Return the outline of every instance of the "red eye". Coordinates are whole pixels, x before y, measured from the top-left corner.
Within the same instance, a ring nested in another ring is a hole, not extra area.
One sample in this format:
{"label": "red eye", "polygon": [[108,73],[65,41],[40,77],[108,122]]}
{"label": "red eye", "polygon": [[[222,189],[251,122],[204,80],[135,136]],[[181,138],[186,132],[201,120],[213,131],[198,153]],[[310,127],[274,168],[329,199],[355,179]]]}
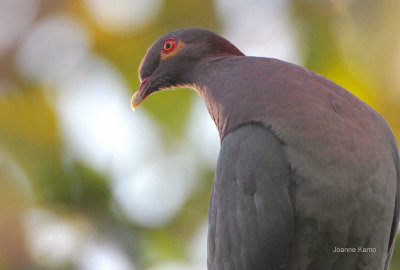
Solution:
{"label": "red eye", "polygon": [[177,40],[173,38],[169,38],[165,40],[162,46],[163,53],[167,54],[171,52],[175,49],[177,44]]}

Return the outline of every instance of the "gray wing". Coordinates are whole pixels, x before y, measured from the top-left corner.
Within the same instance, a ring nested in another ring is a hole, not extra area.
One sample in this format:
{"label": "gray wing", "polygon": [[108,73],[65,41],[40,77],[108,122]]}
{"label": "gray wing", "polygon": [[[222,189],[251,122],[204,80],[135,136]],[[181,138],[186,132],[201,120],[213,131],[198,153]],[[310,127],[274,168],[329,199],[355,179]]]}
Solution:
{"label": "gray wing", "polygon": [[234,269],[270,270],[284,269],[289,257],[290,247],[294,232],[294,215],[290,193],[290,168],[284,157],[283,145],[270,129],[257,123],[252,123],[241,127],[230,133],[224,138],[219,157],[210,204],[208,242],[208,268],[215,270]]}
{"label": "gray wing", "polygon": [[400,211],[400,165],[399,152],[396,141],[393,137],[393,153],[394,161],[396,169],[397,177],[397,190],[395,204],[395,208],[392,226],[389,243],[388,254],[388,258],[386,262],[385,270],[389,269],[389,267],[393,253],[396,238],[399,225]]}

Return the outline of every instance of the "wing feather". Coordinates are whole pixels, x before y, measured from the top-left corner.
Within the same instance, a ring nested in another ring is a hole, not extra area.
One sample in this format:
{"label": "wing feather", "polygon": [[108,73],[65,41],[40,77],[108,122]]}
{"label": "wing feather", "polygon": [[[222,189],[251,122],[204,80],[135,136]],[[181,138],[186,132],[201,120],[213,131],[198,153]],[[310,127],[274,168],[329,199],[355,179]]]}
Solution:
{"label": "wing feather", "polygon": [[252,123],[240,127],[226,136],[223,141],[216,171],[210,204],[209,219],[208,252],[208,263],[209,269],[230,269],[275,270],[284,268],[287,262],[294,231],[294,217],[292,203],[289,190],[290,182],[290,169],[284,155],[282,142],[278,139],[270,129],[257,123]]}

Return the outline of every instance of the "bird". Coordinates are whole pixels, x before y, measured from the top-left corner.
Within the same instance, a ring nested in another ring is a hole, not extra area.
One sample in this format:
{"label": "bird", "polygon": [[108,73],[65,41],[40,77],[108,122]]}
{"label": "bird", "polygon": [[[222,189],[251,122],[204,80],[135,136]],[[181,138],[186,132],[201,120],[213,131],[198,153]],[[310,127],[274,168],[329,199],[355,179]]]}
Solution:
{"label": "bird", "polygon": [[140,64],[138,72],[141,83],[131,100],[133,110],[149,95],[162,90],[180,87],[188,87],[196,91],[203,100],[218,130],[221,144],[211,194],[208,219],[207,266],[209,270],[370,270],[388,269],[392,255],[399,222],[400,167],[398,146],[394,134],[385,119],[367,104],[336,83],[306,68],[274,58],[246,56],[232,43],[218,34],[203,28],[190,27],[175,30],[162,36],[150,46]]}

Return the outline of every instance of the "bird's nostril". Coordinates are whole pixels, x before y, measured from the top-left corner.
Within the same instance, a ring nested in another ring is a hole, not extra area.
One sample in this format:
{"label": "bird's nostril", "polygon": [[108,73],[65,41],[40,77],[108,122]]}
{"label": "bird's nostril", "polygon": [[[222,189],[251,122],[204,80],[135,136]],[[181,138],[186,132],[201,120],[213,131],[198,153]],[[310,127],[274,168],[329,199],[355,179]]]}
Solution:
{"label": "bird's nostril", "polygon": [[138,91],[143,91],[143,89],[145,89],[147,85],[148,81],[148,77],[145,77],[147,78],[142,79],[141,83],[139,87]]}

